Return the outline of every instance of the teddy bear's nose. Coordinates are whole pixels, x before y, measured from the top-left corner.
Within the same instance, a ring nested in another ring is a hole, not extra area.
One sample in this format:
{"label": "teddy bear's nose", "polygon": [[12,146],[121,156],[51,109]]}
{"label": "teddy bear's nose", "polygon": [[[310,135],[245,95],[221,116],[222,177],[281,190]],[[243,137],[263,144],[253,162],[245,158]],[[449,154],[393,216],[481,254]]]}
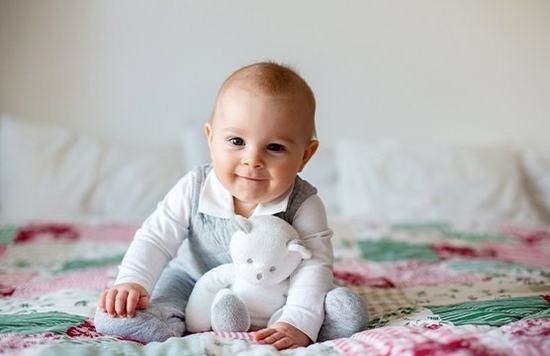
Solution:
{"label": "teddy bear's nose", "polygon": [[261,280],[263,277],[262,273],[258,273],[256,276],[257,280]]}

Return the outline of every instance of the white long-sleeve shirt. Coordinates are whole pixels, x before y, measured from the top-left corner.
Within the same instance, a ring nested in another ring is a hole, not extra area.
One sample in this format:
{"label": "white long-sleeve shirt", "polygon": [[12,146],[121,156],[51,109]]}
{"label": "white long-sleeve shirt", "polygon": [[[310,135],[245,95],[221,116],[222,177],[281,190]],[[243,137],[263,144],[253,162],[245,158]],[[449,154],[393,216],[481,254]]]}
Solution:
{"label": "white long-sleeve shirt", "polygon": [[[312,258],[303,261],[291,277],[288,298],[279,321],[284,321],[298,328],[315,341],[324,317],[323,301],[325,295],[332,285],[333,254],[331,241],[332,231],[329,227],[324,206],[318,195],[314,194],[305,200],[298,209],[293,220],[293,226],[298,232],[304,244],[312,253]],[[188,235],[189,222],[191,218],[194,171],[191,171],[177,182],[137,232],[119,268],[119,273],[116,283],[139,283],[151,293],[162,271],[170,260],[174,258],[179,247]],[[206,177],[199,199],[199,212],[219,218],[229,219],[235,216],[232,196],[219,181],[212,169]],[[272,215],[285,210],[292,190],[272,201],[259,204],[251,215]]]}

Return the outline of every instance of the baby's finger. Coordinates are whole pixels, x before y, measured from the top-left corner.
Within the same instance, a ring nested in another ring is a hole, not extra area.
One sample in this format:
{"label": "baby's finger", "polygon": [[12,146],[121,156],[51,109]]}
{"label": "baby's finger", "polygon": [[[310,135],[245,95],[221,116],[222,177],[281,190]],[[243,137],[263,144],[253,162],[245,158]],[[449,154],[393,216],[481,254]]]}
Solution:
{"label": "baby's finger", "polygon": [[139,298],[138,304],[136,308],[137,309],[147,309],[149,305],[149,297],[147,296],[141,295],[140,300]]}
{"label": "baby's finger", "polygon": [[106,299],[107,291],[103,291],[100,296],[98,301],[98,305],[99,309],[103,312],[106,312]]}
{"label": "baby's finger", "polygon": [[126,310],[127,314],[129,317],[133,317],[138,304],[140,298],[140,294],[139,291],[134,290],[130,290],[130,291],[126,299]]}
{"label": "baby's finger", "polygon": [[270,328],[266,328],[264,329],[263,329],[253,332],[252,335],[255,341],[264,343],[263,342],[264,340],[272,335],[277,332],[275,329]]}
{"label": "baby's finger", "polygon": [[113,288],[107,292],[105,305],[107,313],[112,317],[116,317],[116,299],[118,294],[118,290],[115,288]]}
{"label": "baby's finger", "polygon": [[115,301],[115,308],[116,314],[120,315],[118,316],[125,317],[127,314],[127,305],[128,291],[126,290],[121,290],[117,293]]}
{"label": "baby's finger", "polygon": [[273,346],[278,350],[281,350],[290,348],[294,348],[298,347],[294,341],[290,338],[285,336],[280,339],[270,344]]}

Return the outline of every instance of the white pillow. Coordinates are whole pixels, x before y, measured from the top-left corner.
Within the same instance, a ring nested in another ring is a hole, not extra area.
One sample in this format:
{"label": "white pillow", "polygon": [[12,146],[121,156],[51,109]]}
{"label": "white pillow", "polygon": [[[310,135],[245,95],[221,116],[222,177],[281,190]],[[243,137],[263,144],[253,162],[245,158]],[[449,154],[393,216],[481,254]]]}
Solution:
{"label": "white pillow", "polygon": [[539,214],[533,206],[522,182],[522,175],[514,149],[509,144],[479,145],[410,144],[394,141],[383,141],[372,143],[355,140],[348,140],[337,144],[337,160],[340,177],[339,184],[339,195],[341,208],[344,215],[361,215],[369,218],[394,221],[444,220],[448,221],[499,220],[538,223],[540,219]]}
{"label": "white pillow", "polygon": [[0,190],[2,198],[2,210],[0,214],[0,221],[4,223],[17,223],[31,220],[64,219],[78,219],[92,216],[139,222],[152,212],[158,202],[183,173],[180,148],[162,150],[148,150],[132,148],[110,142],[105,142],[79,134],[67,129],[30,121],[4,116],[0,119]]}
{"label": "white pillow", "polygon": [[550,224],[550,146],[545,147],[539,146],[531,146],[523,148],[522,152],[522,161],[523,167],[526,177],[527,186],[534,202],[541,213],[542,217],[545,222]]}

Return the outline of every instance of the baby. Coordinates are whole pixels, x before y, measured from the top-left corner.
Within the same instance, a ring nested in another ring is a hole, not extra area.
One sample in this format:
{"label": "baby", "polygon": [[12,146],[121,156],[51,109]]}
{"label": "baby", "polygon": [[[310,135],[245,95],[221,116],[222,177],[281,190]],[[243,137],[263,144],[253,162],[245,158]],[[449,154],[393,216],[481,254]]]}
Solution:
{"label": "baby", "polygon": [[255,342],[272,345],[278,349],[306,346],[312,342],[348,336],[365,328],[368,316],[365,305],[361,298],[346,288],[333,288],[331,230],[328,226],[325,208],[314,187],[298,176],[318,148],[315,126],[315,98],[308,84],[292,69],[275,63],[266,62],[249,65],[234,72],[223,84],[217,96],[211,120],[204,126],[212,162],[196,168],[184,176],[167,194],[137,232],[121,264],[115,285],[101,294],[95,319],[96,331],[149,342],[165,340],[170,337],[183,335],[185,331],[184,311],[195,281],[207,271],[221,264],[230,262],[229,245],[232,218],[236,215],[247,217],[255,215],[275,215],[295,226],[304,245],[312,252],[312,258],[302,262],[291,278],[287,301],[276,321],[266,328],[257,327],[252,333]]}

